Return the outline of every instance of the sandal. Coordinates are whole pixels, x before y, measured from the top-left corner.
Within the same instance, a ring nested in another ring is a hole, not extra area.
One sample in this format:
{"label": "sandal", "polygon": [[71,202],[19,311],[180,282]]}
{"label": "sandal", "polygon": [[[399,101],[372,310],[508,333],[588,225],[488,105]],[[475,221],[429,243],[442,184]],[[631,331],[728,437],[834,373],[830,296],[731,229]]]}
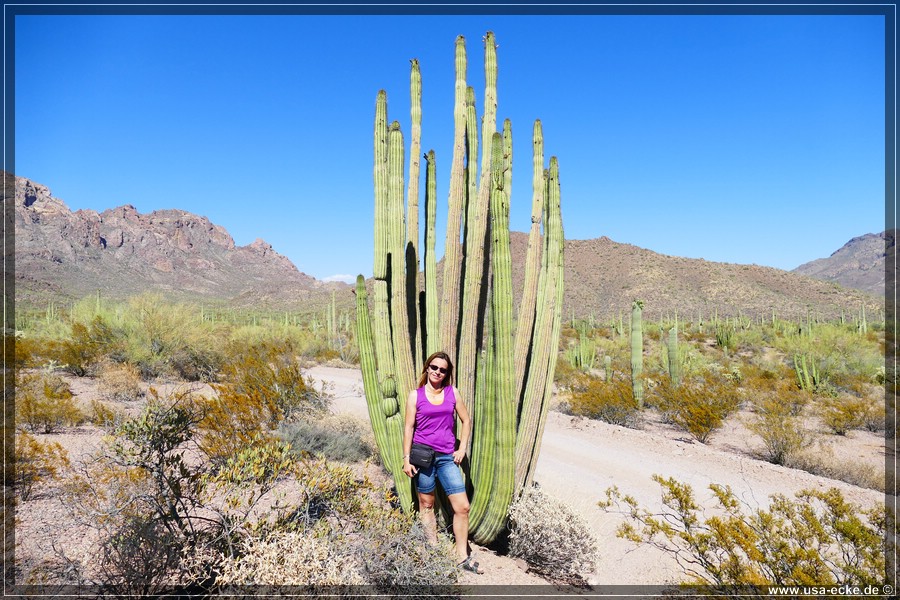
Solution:
{"label": "sandal", "polygon": [[472,556],[469,556],[463,561],[458,564],[458,568],[477,574],[483,574],[484,570],[479,567],[479,562],[472,560]]}

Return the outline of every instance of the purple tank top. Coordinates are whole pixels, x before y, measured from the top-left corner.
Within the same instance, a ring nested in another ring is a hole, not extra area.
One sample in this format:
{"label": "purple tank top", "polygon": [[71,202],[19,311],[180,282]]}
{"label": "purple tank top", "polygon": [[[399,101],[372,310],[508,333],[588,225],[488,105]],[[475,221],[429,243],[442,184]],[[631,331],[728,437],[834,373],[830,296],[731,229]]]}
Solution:
{"label": "purple tank top", "polygon": [[454,434],[455,420],[455,405],[456,401],[452,386],[445,386],[444,391],[444,399],[440,405],[434,405],[427,399],[424,386],[417,389],[416,417],[413,443],[425,444],[433,448],[437,453],[450,454],[454,452],[456,439]]}

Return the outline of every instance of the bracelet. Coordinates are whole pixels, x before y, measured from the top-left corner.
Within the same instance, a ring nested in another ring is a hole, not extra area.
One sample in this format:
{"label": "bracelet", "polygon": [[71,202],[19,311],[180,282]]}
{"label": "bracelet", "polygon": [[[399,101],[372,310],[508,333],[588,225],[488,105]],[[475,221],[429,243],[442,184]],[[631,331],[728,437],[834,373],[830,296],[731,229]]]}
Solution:
{"label": "bracelet", "polygon": [[408,459],[410,456],[410,454],[407,454],[403,456],[403,459]]}

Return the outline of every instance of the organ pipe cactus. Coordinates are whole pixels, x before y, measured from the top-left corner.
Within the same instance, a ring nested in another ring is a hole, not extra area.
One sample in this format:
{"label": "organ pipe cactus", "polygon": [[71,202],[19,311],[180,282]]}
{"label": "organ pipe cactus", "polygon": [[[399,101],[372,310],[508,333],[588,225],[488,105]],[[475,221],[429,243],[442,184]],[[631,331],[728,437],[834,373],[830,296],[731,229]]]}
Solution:
{"label": "organ pipe cactus", "polygon": [[643,302],[639,300],[635,300],[632,305],[631,326],[631,363],[633,396],[638,408],[643,408],[643,382],[642,378],[643,364],[643,347],[642,314]]}
{"label": "organ pipe cactus", "polygon": [[[509,233],[512,125],[505,121],[502,135],[497,129],[496,45],[492,32],[485,36],[485,81],[480,162],[474,89],[466,85],[466,47],[462,35],[456,40],[454,124],[442,293],[438,299],[435,251],[436,190],[434,150],[426,154],[424,270],[424,290],[418,286],[418,210],[417,185],[409,182],[406,212],[403,205],[403,139],[398,123],[388,127],[386,93],[380,90],[376,99],[374,140],[375,230],[374,278],[371,301],[362,275],[357,280],[357,321],[360,358],[368,410],[382,460],[393,477],[402,507],[411,511],[415,502],[411,480],[401,471],[401,439],[405,408],[404,396],[414,385],[421,358],[438,349],[450,353],[456,367],[455,385],[470,408],[473,424],[469,460],[463,463],[471,498],[470,534],[477,543],[490,543],[505,529],[510,503],[532,480],[550,400],[560,332],[563,285],[563,239],[557,159],[553,156],[544,168],[543,135],[539,120],[534,123],[532,214],[522,300],[514,316]],[[411,78],[413,146],[419,143],[421,76],[414,60]],[[410,160],[410,177],[414,177],[414,161]]]}

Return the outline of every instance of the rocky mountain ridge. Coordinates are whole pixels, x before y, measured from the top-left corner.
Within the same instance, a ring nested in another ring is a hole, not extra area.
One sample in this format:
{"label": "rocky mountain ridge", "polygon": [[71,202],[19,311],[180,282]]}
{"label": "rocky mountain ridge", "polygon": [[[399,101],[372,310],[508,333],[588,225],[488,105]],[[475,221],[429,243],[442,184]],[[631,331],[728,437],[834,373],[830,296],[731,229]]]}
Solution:
{"label": "rocky mountain ridge", "polygon": [[15,262],[17,297],[26,302],[46,296],[78,298],[102,290],[107,297],[122,298],[152,289],[178,299],[215,298],[229,304],[281,307],[328,295],[331,289],[347,288],[345,284],[323,283],[299,271],[289,260],[261,238],[246,246],[237,246],[228,231],[204,217],[176,209],[157,210],[143,215],[129,204],[100,212],[81,209],[73,212],[45,186],[16,176],[15,193]]}
{"label": "rocky mountain ridge", "polygon": [[[152,290],[174,299],[219,302],[229,306],[283,309],[305,312],[322,309],[334,290],[342,310],[353,310],[352,287],[339,282],[323,283],[299,271],[290,261],[261,239],[245,246],[237,246],[228,232],[207,218],[176,209],[159,210],[143,215],[130,204],[103,211],[82,210],[72,211],[45,186],[17,176],[14,193],[7,184],[4,199],[15,195],[15,277],[17,301],[42,306],[49,299],[77,299],[101,291],[106,298],[123,298]],[[718,315],[778,315],[784,318],[800,318],[810,309],[823,316],[853,314],[864,305],[872,316],[883,309],[883,287],[877,296],[814,277],[762,266],[721,263],[665,255],[605,238],[565,241],[565,316],[609,318],[628,313],[633,299],[643,299],[648,319],[677,314],[686,319]],[[528,234],[511,232],[513,290],[522,290]],[[863,265],[862,243],[856,243]]]}
{"label": "rocky mountain ridge", "polygon": [[885,262],[887,254],[895,252],[895,231],[885,231],[877,234],[867,234],[853,238],[826,258],[817,259],[799,266],[793,272],[825,281],[832,281],[847,287],[861,290],[880,296],[885,295]]}

